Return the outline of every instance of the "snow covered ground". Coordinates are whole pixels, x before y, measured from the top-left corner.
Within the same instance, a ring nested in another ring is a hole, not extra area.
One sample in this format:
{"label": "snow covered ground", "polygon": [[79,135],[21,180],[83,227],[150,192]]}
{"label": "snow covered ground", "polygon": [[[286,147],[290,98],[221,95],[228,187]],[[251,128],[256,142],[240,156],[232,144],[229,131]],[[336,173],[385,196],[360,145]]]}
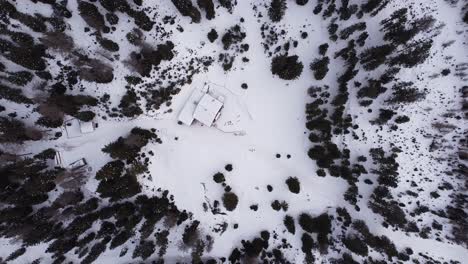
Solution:
{"label": "snow covered ground", "polygon": [[[52,147],[63,152],[66,164],[84,157],[91,168],[90,178],[84,187],[87,193],[94,193],[99,183],[92,175],[112,159],[100,149],[126,134],[134,127],[155,128],[163,144],[149,144],[144,151],[154,151],[149,167],[151,177],[139,178],[144,193],[151,195],[156,194],[158,188],[169,191],[178,207],[193,213],[193,218],[201,221],[201,229],[215,237],[210,257],[226,257],[241,240],[249,239],[264,229],[287,238],[292,247],[287,253],[289,258],[299,263],[303,258],[300,237],[285,232],[283,221],[285,215],[298,215],[304,212],[316,215],[346,206],[353,219],[364,219],[374,234],[388,236],[399,247],[411,247],[416,255],[420,252],[428,254],[436,259],[455,260],[465,264],[468,257],[468,250],[447,240],[439,241],[433,236],[427,239],[381,226],[382,219],[366,206],[374,186],[363,183],[366,178],[375,179],[374,175],[364,175],[358,184],[362,199],[357,203],[362,210],[356,211],[342,199],[348,185],[345,180],[335,177],[317,177],[318,166],[306,155],[311,145],[306,127],[305,105],[312,101],[306,91],[313,85],[336,85],[336,79],[343,70],[343,64],[331,65],[327,77],[321,81],[316,81],[307,66],[317,55],[317,47],[328,40],[327,25],[321,16],[312,15],[313,2],[301,7],[290,0],[285,16],[277,25],[287,31],[286,39],[301,39],[301,32],[308,32],[308,38],[300,40],[297,48],[291,48],[290,53],[297,55],[304,64],[304,73],[296,80],[286,81],[272,75],[270,69],[271,59],[264,52],[260,27],[268,18],[262,1],[239,1],[232,14],[222,8],[216,8],[216,19],[203,20],[201,24],[190,23],[190,18],[177,16],[175,25],[167,25],[166,30],[173,29],[171,39],[175,46],[175,60],[161,62],[161,68],[194,55],[217,57],[222,50],[221,39],[211,43],[205,37],[213,27],[220,33],[244,19],[240,25],[247,35],[244,42],[249,44],[249,50],[241,55],[250,58],[247,64],[236,58],[232,69],[226,73],[216,62],[205,72],[195,75],[192,83],[183,85],[180,93],[173,97],[171,106],[130,119],[103,119],[104,113],[96,119],[99,126],[94,132],[73,138],[62,137],[53,141],[42,140],[22,147],[21,153],[37,152]],[[360,127],[355,132],[367,140],[354,140],[351,134],[333,139],[334,144],[352,149],[352,158],[367,154],[370,148],[382,145],[387,149],[392,144],[405,150],[398,155],[400,184],[392,193],[410,209],[413,197],[400,195],[410,187],[410,181],[416,181],[421,189],[420,202],[430,200],[429,194],[445,179],[441,176],[448,168],[447,164],[433,162],[441,153],[427,153],[432,140],[423,135],[436,133],[432,126],[435,121],[447,122],[459,128],[454,135],[468,128],[455,118],[445,118],[444,114],[454,109],[461,101],[459,93],[460,79],[452,75],[434,78],[430,76],[467,60],[465,27],[458,17],[452,15],[455,9],[443,1],[396,1],[389,5],[379,16],[368,22],[368,32],[373,33],[365,47],[373,46],[372,41],[379,38],[378,21],[392,13],[397,7],[413,3],[436,10],[430,13],[446,26],[434,40],[434,53],[429,60],[415,68],[403,69],[398,76],[402,81],[413,81],[421,89],[427,88],[428,93],[425,100],[397,109],[411,118],[411,122],[400,125],[397,131],[380,130],[368,121],[376,117],[377,108],[371,113],[359,105],[355,90],[351,90],[346,110]],[[227,96],[225,106],[215,128],[196,124],[189,126],[178,124],[177,117],[187,99],[195,88],[203,86],[207,81]],[[110,85],[81,82],[85,92],[96,95],[110,94],[113,106],[117,106],[120,98],[125,92],[125,77],[130,71],[121,63],[115,63],[114,80]],[[235,211],[229,212],[222,209],[223,214],[214,214],[204,209],[203,204],[221,200],[224,189],[213,181],[213,174],[223,172],[227,183],[240,199]],[[81,33],[85,23],[80,16],[74,14],[68,31],[82,49],[92,47],[92,38]],[[179,11],[169,2],[144,1],[144,6],[155,9],[158,16],[173,15]],[[132,261],[131,253],[120,259],[118,249],[105,251],[95,263],[128,263]],[[44,253],[47,245],[41,244],[28,249],[26,254],[16,259],[13,263],[29,263]],[[40,12],[50,16],[47,5],[18,1],[15,6],[24,12]],[[169,264],[178,259],[184,261],[191,253],[173,245],[165,256]],[[1,239],[0,257],[5,259],[20,245],[18,241]],[[130,27],[123,16],[112,39],[123,40]],[[297,195],[289,191],[285,181],[289,176],[298,177],[302,191]],[[287,201],[289,207],[287,212],[273,210],[271,204],[274,200]],[[434,203],[434,208],[440,208],[451,201],[448,193]],[[129,45],[120,48],[119,58],[127,58],[134,47]],[[227,231],[221,233],[209,232],[224,222],[228,223]],[[155,44],[159,40],[150,31],[145,42]],[[258,18],[252,6],[257,4],[264,14],[264,18]],[[457,42],[445,49],[440,48],[442,44],[454,38]],[[69,1],[68,8],[77,10],[76,1]],[[373,105],[384,105],[384,97],[375,100]],[[431,224],[432,218],[422,216],[421,222]],[[329,49],[343,48],[346,44],[340,43]],[[225,171],[226,164],[232,164],[233,171]],[[69,254],[70,260],[80,262],[76,256]],[[327,264],[329,256],[317,259]],[[258,205],[258,211],[251,210],[251,205]],[[456,179],[452,183],[461,185],[463,181]],[[183,26],[183,32],[176,30],[177,25]],[[414,174],[415,167],[424,175]],[[432,181],[423,181],[422,177],[430,177]],[[267,185],[272,185],[273,191],[267,191]],[[244,83],[248,85],[247,90],[240,87]],[[357,78],[367,78],[362,72]],[[153,75],[144,81],[158,78]],[[365,166],[373,166],[369,159]],[[349,25],[356,22],[350,19]]]}

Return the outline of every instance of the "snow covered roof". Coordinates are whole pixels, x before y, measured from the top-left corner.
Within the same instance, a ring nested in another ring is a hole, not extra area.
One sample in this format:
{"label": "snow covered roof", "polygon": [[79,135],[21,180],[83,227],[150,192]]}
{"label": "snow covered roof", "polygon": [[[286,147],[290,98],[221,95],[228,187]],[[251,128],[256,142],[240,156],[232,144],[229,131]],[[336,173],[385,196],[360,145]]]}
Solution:
{"label": "snow covered roof", "polygon": [[90,121],[91,122],[84,122],[80,121],[80,127],[81,133],[89,133],[93,132],[95,128],[94,127],[94,122]]}
{"label": "snow covered roof", "polygon": [[193,115],[194,118],[202,123],[207,126],[211,126],[215,120],[219,112],[223,106],[223,103],[219,100],[213,97],[209,94],[205,94],[201,99],[197,106]]}
{"label": "snow covered roof", "polygon": [[198,103],[201,99],[206,93],[209,87],[205,86],[201,89],[195,89],[190,96],[178,116],[179,121],[189,126],[193,123],[194,119],[194,113]]}
{"label": "snow covered roof", "polygon": [[75,119],[69,119],[71,120],[67,120],[64,125],[67,135],[68,138],[71,138],[80,137],[82,134],[80,127],[79,120]]}

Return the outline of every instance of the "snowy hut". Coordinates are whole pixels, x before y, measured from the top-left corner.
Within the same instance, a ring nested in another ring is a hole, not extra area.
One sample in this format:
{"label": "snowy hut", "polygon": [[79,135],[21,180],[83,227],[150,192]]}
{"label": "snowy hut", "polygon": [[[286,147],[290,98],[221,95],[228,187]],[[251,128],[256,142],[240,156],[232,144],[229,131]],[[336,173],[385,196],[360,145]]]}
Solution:
{"label": "snowy hut", "polygon": [[209,93],[209,86],[205,85],[202,89],[197,89],[193,91],[193,92],[185,104],[178,117],[179,121],[188,126],[192,125],[193,121],[196,120],[200,122],[204,125],[209,127],[213,125],[213,124],[219,116],[222,108],[223,108],[224,97],[222,96],[215,97]]}

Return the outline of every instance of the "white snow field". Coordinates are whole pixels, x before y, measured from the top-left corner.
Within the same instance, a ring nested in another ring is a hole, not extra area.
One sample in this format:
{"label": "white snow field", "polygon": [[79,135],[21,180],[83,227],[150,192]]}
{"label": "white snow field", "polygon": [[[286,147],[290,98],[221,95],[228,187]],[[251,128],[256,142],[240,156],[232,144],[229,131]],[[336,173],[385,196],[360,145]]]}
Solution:
{"label": "white snow field", "polygon": [[[189,17],[182,17],[170,1],[145,0],[142,6],[155,9],[151,12],[155,17],[176,16],[174,25],[167,24],[165,30],[173,32],[170,39],[174,44],[175,56],[172,61],[162,61],[160,67],[187,62],[191,56],[213,56],[216,60],[223,48],[219,37],[213,44],[208,41],[207,34],[214,27],[220,34],[244,18],[241,28],[247,35],[243,43],[249,43],[248,51],[238,55],[231,70],[225,72],[219,63],[214,63],[206,71],[195,75],[192,83],[183,85],[179,94],[175,95],[170,106],[164,106],[159,110],[152,110],[134,119],[111,118],[103,119],[104,112],[100,113],[95,120],[99,125],[93,132],[71,137],[63,136],[55,141],[43,140],[21,146],[21,153],[37,152],[52,147],[62,152],[66,164],[85,157],[91,175],[84,186],[85,194],[95,193],[98,183],[93,174],[111,160],[109,155],[101,151],[104,146],[127,134],[134,127],[155,128],[163,144],[150,144],[143,149],[156,153],[150,159],[149,170],[151,177],[142,176],[138,179],[147,195],[159,194],[158,189],[169,190],[178,208],[193,213],[193,218],[201,222],[199,229],[215,238],[209,257],[227,257],[243,240],[250,239],[264,229],[276,233],[291,244],[291,248],[283,252],[286,258],[297,263],[303,262],[304,254],[301,250],[301,236],[285,232],[283,221],[286,214],[295,216],[305,212],[315,216],[342,206],[347,208],[352,218],[365,220],[372,233],[389,237],[399,249],[410,246],[415,254],[424,253],[440,261],[456,260],[460,263],[468,263],[468,249],[464,246],[456,244],[447,239],[449,230],[442,231],[440,239],[434,236],[424,239],[414,234],[382,227],[382,217],[372,212],[366,204],[375,186],[363,183],[364,179],[376,179],[372,173],[362,176],[357,184],[362,198],[358,201],[359,211],[342,199],[349,184],[343,179],[329,176],[317,177],[317,164],[306,155],[311,145],[306,125],[305,105],[312,101],[307,92],[311,86],[326,84],[333,88],[344,67],[343,63],[332,64],[325,80],[316,81],[308,66],[317,56],[317,47],[328,40],[327,26],[330,22],[312,14],[315,0],[302,7],[289,0],[284,18],[275,25],[286,30],[286,39],[298,39],[300,44],[289,52],[298,56],[304,64],[304,71],[297,80],[287,81],[272,75],[270,68],[271,58],[265,54],[260,27],[268,18],[263,1],[238,0],[232,14],[223,8],[216,8],[216,17],[212,20],[202,19],[201,24],[191,23]],[[413,81],[418,88],[427,90],[426,99],[396,110],[410,117],[411,122],[399,125],[399,130],[379,129],[368,121],[376,117],[377,108],[371,113],[359,105],[355,90],[351,89],[346,111],[360,127],[354,131],[361,138],[357,140],[350,134],[333,138],[333,143],[351,149],[351,158],[368,154],[370,148],[381,146],[388,148],[395,146],[404,150],[398,157],[400,183],[392,192],[399,202],[404,203],[408,211],[416,207],[416,199],[404,194],[412,181],[418,182],[419,201],[434,209],[441,209],[452,200],[447,193],[437,200],[431,200],[429,195],[442,181],[448,181],[443,175],[449,168],[447,163],[434,161],[450,152],[427,152],[432,139],[427,136],[438,133],[431,125],[437,121],[453,124],[458,129],[443,136],[448,139],[467,129],[468,125],[462,121],[443,116],[462,102],[459,94],[460,78],[453,76],[431,78],[448,65],[455,65],[467,61],[466,28],[454,14],[458,6],[451,6],[445,1],[412,1],[393,1],[377,16],[367,20],[369,36],[365,47],[371,47],[381,39],[378,22],[400,7],[414,4],[415,13],[431,13],[445,27],[434,39],[432,55],[426,62],[414,68],[401,70],[398,76],[402,81]],[[198,121],[190,126],[178,123],[179,113],[194,89],[200,88],[209,82],[214,90],[224,96],[224,106],[218,119],[213,127],[202,126]],[[109,93],[115,108],[125,91],[125,77],[132,72],[122,63],[114,61],[114,81],[106,85],[81,81],[84,91],[97,97]],[[235,211],[220,210],[225,214],[214,214],[202,204],[220,201],[225,189],[213,181],[213,174],[223,172],[227,183],[240,199]],[[94,48],[94,38],[82,33],[85,21],[78,15],[72,15],[67,32],[81,49],[95,54],[102,51]],[[181,248],[177,239],[183,232],[183,226],[170,234],[170,244],[165,258],[167,263],[190,262],[191,251]],[[43,263],[52,263],[51,254],[45,252],[47,244],[42,243],[27,249],[26,253],[10,263],[30,263],[41,256]],[[142,259],[133,259],[131,254],[119,257],[120,247],[101,254],[95,263],[140,263]],[[18,10],[29,13],[38,12],[49,16],[51,11],[48,5],[17,0],[15,4]],[[0,238],[0,258],[5,259],[22,245],[19,240]],[[116,41],[124,40],[126,34],[132,27],[122,15],[116,30],[110,37]],[[284,181],[291,176],[299,179],[301,191],[297,194],[290,192]],[[120,43],[119,57],[122,62],[136,48],[128,43],[125,47]],[[289,206],[287,212],[272,210],[271,203],[275,200],[286,201]],[[145,41],[155,45],[161,43],[157,32],[150,31]],[[316,263],[329,263],[330,257],[340,257],[336,255],[316,255]],[[434,215],[415,217],[417,222],[431,225]],[[2,105],[20,112],[22,106],[0,99]],[[335,51],[346,46],[346,42],[332,42],[329,49]],[[66,259],[78,264],[81,260],[71,250]],[[224,222],[229,223],[226,232],[212,232]],[[135,245],[133,238],[125,244],[131,253]],[[77,1],[67,2],[70,10],[77,10]],[[458,40],[452,45],[442,50],[441,45],[451,40]],[[450,178],[454,186],[462,185],[463,180]],[[385,97],[380,97],[372,104],[384,105]],[[367,72],[360,72],[355,79],[365,80]],[[159,78],[155,71],[144,82]],[[259,18],[253,8],[254,4],[264,16]],[[351,25],[357,21],[354,17],[344,23]],[[225,171],[226,164],[232,164],[233,171]],[[241,63],[241,57],[249,57],[249,63]],[[364,163],[368,169],[373,166],[370,159]],[[308,37],[301,40],[301,32],[308,32]],[[251,210],[251,205],[258,205],[258,211]],[[280,245],[282,240],[275,240],[272,245]],[[176,29],[177,25],[183,26],[183,33]],[[354,260],[361,261],[365,259],[356,255]],[[377,252],[371,251],[369,256],[378,256]],[[424,181],[422,177],[430,177],[432,181]],[[244,83],[248,85],[247,90],[240,87]],[[267,185],[274,187],[271,192],[267,190]],[[37,118],[37,114],[32,114],[29,119]]]}

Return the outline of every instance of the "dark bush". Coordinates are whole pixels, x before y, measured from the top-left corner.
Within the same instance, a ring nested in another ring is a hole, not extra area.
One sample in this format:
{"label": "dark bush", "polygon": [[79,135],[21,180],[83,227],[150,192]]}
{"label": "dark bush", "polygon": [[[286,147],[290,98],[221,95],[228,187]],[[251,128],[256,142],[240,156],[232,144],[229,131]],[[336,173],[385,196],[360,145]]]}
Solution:
{"label": "dark bush", "polygon": [[295,234],[295,229],[296,231],[295,225],[294,218],[288,215],[287,214],[284,218],[283,222],[288,232],[292,234]]}
{"label": "dark bush", "polygon": [[307,232],[311,233],[315,233],[328,234],[331,232],[331,220],[329,216],[327,214],[323,214],[319,216],[314,218],[309,215],[305,213],[304,213],[299,216],[299,223],[302,229]]}
{"label": "dark bush", "polygon": [[295,177],[289,177],[286,181],[286,183],[289,189],[292,193],[298,194],[300,191],[300,184],[299,180]]}
{"label": "dark bush", "polygon": [[286,7],[287,9],[287,4],[286,0],[272,0],[270,6],[268,10],[268,15],[270,19],[274,22],[279,22],[283,17],[285,13]]}
{"label": "dark bush", "polygon": [[207,36],[210,42],[212,43],[218,38],[218,34],[216,30],[214,29],[215,28],[211,29]]}
{"label": "dark bush", "polygon": [[213,180],[217,183],[221,183],[225,182],[225,178],[223,174],[219,172],[217,173],[213,176]]}
{"label": "dark bush", "polygon": [[225,208],[229,211],[234,211],[237,206],[238,202],[238,198],[236,194],[232,192],[225,192],[222,198],[223,204]]}
{"label": "dark bush", "polygon": [[191,0],[171,0],[174,5],[177,9],[183,16],[187,16],[191,18],[193,23],[199,23],[201,19],[201,15],[199,10],[194,6],[193,5]]}
{"label": "dark bush", "polygon": [[330,61],[329,58],[330,57],[324,57],[320,59],[316,59],[312,64],[311,62],[310,69],[314,72],[314,76],[316,80],[321,80],[325,77],[329,70],[328,66]]}
{"label": "dark bush", "polygon": [[278,75],[281,79],[288,80],[293,80],[297,78],[301,75],[303,69],[303,65],[298,59],[298,55],[291,56],[281,55],[273,58],[271,65],[271,71],[274,75]]}
{"label": "dark bush", "polygon": [[368,248],[366,244],[363,240],[356,236],[351,236],[347,235],[349,236],[344,237],[342,241],[347,248],[354,253],[363,256],[367,256],[368,254]]}
{"label": "dark bush", "polygon": [[197,0],[197,3],[200,8],[200,9],[204,9],[206,12],[206,18],[209,20],[213,19],[215,16],[215,11],[214,7],[213,0]]}

